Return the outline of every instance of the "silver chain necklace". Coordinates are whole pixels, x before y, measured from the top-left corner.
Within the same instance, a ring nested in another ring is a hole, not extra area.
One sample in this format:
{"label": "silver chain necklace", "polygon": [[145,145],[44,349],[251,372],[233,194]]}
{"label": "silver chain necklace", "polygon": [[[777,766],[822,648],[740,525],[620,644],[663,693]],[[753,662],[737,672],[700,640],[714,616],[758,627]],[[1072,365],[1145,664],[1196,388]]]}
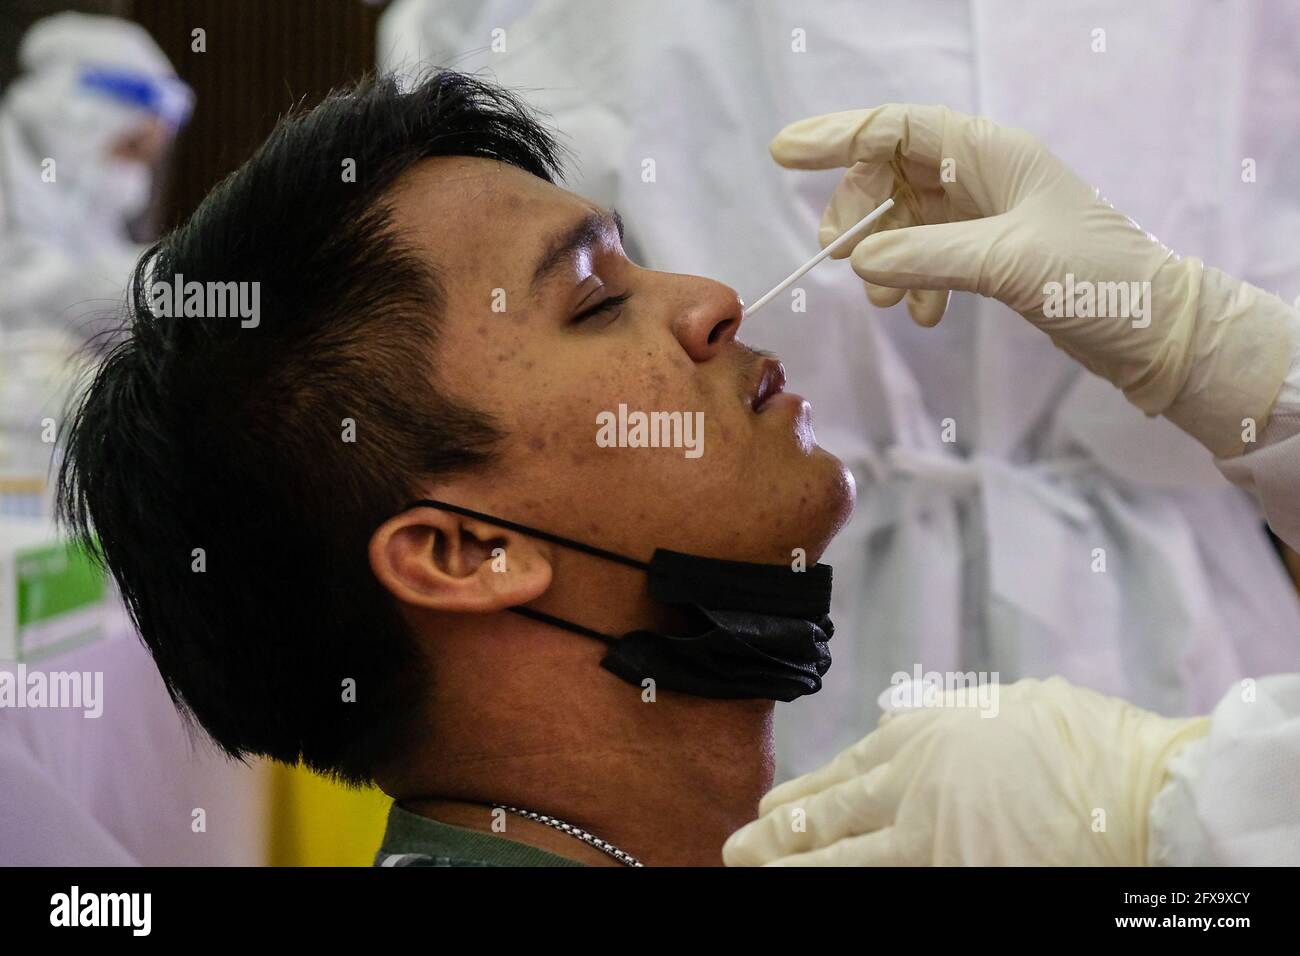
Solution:
{"label": "silver chain necklace", "polygon": [[540,823],[564,833],[598,849],[628,867],[644,867],[644,864],[626,852],[580,828],[554,817],[528,810],[505,805],[497,805],[502,809],[527,819]]}

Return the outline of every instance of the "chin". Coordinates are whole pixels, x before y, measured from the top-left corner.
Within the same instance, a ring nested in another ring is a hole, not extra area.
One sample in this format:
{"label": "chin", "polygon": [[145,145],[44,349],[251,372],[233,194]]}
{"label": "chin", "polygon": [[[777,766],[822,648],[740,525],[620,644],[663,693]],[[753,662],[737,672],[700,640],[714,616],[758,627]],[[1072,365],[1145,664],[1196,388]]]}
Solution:
{"label": "chin", "polygon": [[791,529],[794,536],[800,539],[797,544],[805,549],[811,562],[818,559],[834,537],[847,523],[852,514],[856,498],[856,485],[851,471],[834,455],[817,445],[804,466],[810,471],[803,487],[809,490],[796,527]]}

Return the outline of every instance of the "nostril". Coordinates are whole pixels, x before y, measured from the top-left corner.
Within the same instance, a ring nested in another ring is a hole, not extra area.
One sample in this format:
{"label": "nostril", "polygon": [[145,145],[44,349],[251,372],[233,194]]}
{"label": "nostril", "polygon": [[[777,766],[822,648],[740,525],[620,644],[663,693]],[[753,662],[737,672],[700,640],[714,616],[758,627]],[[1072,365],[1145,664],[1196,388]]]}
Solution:
{"label": "nostril", "polygon": [[707,340],[710,345],[716,344],[721,337],[735,324],[735,320],[731,319],[727,319],[714,326],[709,335]]}

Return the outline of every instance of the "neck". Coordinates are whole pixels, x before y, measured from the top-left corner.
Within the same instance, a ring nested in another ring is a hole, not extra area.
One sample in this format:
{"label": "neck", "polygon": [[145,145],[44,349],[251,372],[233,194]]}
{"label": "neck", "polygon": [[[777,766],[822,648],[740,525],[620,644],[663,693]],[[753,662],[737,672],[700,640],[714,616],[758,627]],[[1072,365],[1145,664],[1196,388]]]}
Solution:
{"label": "neck", "polygon": [[442,651],[434,663],[438,689],[430,706],[428,748],[382,778],[383,787],[408,809],[448,823],[494,833],[587,863],[615,862],[572,836],[510,814],[493,816],[493,805],[509,805],[556,817],[622,849],[649,865],[721,865],[721,846],[730,834],[757,815],[757,806],[773,775],[771,701],[712,700],[658,690],[654,701],[598,666],[606,648],[601,643],[562,633],[551,626],[505,614],[486,617],[473,631],[439,635]]}

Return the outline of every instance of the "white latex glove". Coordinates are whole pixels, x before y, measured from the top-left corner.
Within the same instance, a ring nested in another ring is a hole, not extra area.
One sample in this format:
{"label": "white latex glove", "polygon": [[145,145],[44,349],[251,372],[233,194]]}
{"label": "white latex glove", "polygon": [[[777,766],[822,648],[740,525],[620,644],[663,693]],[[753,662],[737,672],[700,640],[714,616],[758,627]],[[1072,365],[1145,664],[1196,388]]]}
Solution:
{"label": "white latex glove", "polygon": [[[771,154],[783,166],[801,169],[849,168],[824,214],[820,235],[823,247],[890,195],[897,205],[870,228],[865,240],[834,255],[851,255],[853,268],[868,284],[868,295],[877,306],[892,306],[906,294],[912,318],[926,327],[940,322],[951,290],[971,291],[1000,300],[1046,332],[1055,343],[1092,371],[1121,388],[1130,401],[1148,414],[1163,414],[1223,458],[1244,451],[1242,418],[1250,418],[1262,432],[1294,352],[1290,329],[1298,327],[1296,311],[1283,301],[1192,259],[1175,255],[1107,202],[1029,134],[938,106],[892,105],[807,118],[784,128],[771,143]],[[1048,283],[1060,283],[1059,304],[1067,302],[1067,276],[1091,284],[1109,317],[1049,315]],[[1100,283],[1151,283],[1122,316],[1118,287]]]}
{"label": "white latex glove", "polygon": [[1209,718],[1169,719],[1054,677],[1046,681],[1024,680],[998,688],[994,716],[982,716],[979,706],[960,707],[949,692],[941,706],[883,717],[879,728],[822,768],[773,789],[760,803],[760,818],[733,834],[722,849],[726,865],[1146,865],[1148,818],[1152,800],[1164,784],[1167,762],[1186,744],[1208,732]]}

